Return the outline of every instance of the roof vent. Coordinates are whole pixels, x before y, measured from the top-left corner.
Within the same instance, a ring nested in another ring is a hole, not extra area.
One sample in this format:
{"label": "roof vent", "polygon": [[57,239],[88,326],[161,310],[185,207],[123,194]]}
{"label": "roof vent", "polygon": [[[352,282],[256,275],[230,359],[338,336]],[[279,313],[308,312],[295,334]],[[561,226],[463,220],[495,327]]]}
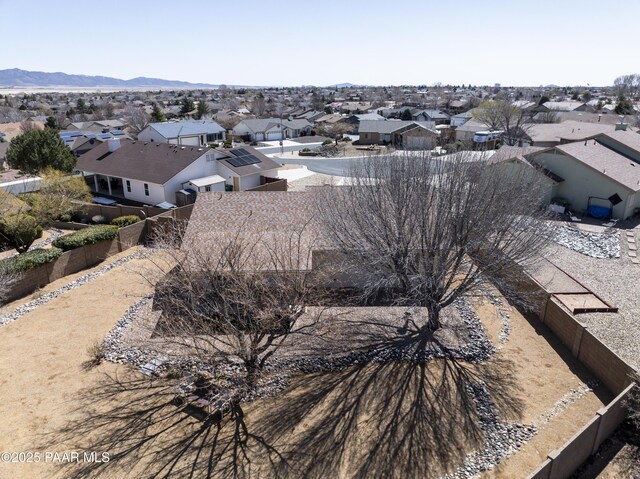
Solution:
{"label": "roof vent", "polygon": [[145,147],[148,143],[149,142],[144,142]]}
{"label": "roof vent", "polygon": [[182,145],[181,150],[185,150],[185,147],[183,146]]}

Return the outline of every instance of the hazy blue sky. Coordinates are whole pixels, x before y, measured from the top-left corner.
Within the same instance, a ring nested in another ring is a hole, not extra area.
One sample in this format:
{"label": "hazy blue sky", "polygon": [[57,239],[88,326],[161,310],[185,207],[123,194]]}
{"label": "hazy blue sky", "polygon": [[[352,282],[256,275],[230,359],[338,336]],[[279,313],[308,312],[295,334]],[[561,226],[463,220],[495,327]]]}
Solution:
{"label": "hazy blue sky", "polygon": [[142,76],[197,82],[257,85],[325,85],[346,82],[378,85],[452,83],[520,85],[560,84],[609,85],[617,75],[640,72],[638,23],[640,16],[640,0],[593,1],[557,0],[520,1],[516,0],[373,0],[361,1],[335,0],[321,1],[287,0],[255,1],[142,0],[114,1],[0,0],[0,69],[8,68],[110,76],[127,79]]}

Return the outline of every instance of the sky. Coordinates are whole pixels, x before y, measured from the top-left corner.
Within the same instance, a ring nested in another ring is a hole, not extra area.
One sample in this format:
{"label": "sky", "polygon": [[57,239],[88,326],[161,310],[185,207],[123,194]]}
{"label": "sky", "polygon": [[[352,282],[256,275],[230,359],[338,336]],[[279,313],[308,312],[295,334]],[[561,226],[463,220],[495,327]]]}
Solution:
{"label": "sky", "polygon": [[590,0],[438,0],[329,0],[325,1],[255,0],[232,1],[166,0],[95,1],[91,0],[0,0],[0,69],[10,68],[74,74],[101,75],[125,79],[141,76],[212,84],[277,86],[326,85],[345,83],[372,85],[414,85],[453,84],[533,86],[553,84],[607,86],[619,75],[640,72],[638,34],[639,0],[594,1]]}

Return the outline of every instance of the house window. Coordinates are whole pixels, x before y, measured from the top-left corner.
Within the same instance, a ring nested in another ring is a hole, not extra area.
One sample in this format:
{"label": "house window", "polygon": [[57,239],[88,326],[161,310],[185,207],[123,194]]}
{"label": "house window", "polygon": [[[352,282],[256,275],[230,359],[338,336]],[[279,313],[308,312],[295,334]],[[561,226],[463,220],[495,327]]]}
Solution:
{"label": "house window", "polygon": [[149,196],[149,185],[146,183],[144,183],[144,188],[145,196]]}
{"label": "house window", "polygon": [[131,193],[131,185],[130,180],[126,180],[126,186],[127,192]]}
{"label": "house window", "polygon": [[365,139],[369,139],[369,133],[365,133],[364,136]]}
{"label": "house window", "polygon": [[211,192],[211,187],[212,186],[208,185],[206,186],[205,187],[205,191],[207,192]]}
{"label": "house window", "polygon": [[222,139],[222,137],[221,133],[216,133],[214,134],[207,134],[207,137],[206,135],[207,142],[213,142]]}

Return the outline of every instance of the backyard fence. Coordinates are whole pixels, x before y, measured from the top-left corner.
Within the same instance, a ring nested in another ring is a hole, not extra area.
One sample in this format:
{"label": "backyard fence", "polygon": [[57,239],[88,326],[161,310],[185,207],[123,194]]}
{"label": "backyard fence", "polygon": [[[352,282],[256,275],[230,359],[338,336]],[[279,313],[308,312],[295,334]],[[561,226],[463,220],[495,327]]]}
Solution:
{"label": "backyard fence", "polygon": [[[567,478],[598,449],[603,442],[611,435],[624,420],[626,416],[625,400],[634,386],[631,379],[632,368],[591,333],[588,328],[577,321],[572,313],[565,309],[555,297],[549,295],[540,310],[539,318],[582,364],[616,396],[607,406],[599,410],[589,422],[560,448],[550,453],[545,461],[527,478],[531,479],[562,479]],[[530,289],[535,280],[525,281]]]}

